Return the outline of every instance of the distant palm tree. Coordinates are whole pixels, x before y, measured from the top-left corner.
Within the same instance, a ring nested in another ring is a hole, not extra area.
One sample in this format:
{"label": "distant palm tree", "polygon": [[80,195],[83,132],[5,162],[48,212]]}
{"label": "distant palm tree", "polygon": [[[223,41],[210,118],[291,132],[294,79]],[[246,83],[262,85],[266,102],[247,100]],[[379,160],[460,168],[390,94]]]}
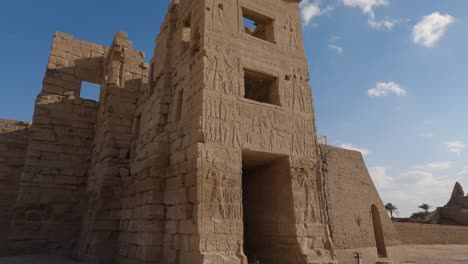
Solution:
{"label": "distant palm tree", "polygon": [[392,220],[393,218],[393,214],[399,215],[398,207],[397,207],[391,203],[388,203],[385,205],[385,209],[390,213]]}
{"label": "distant palm tree", "polygon": [[428,212],[431,208],[432,207],[428,204],[424,203],[423,204],[419,206],[419,208],[424,210],[426,215],[428,214]]}

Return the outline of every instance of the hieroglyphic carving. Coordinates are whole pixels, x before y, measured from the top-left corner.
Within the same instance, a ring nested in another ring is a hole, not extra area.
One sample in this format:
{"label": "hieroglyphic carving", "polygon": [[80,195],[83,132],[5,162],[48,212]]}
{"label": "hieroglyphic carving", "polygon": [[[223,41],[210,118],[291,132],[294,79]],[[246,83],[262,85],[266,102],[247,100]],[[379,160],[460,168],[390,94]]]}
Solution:
{"label": "hieroglyphic carving", "polygon": [[213,50],[207,54],[205,54],[205,58],[209,65],[207,65],[208,70],[206,71],[205,78],[205,86],[209,89],[220,91],[224,93],[233,94],[237,94],[233,89],[238,83],[237,79],[238,69],[238,59],[235,58],[232,49],[222,47],[217,44],[213,44],[215,45]]}
{"label": "hieroglyphic carving", "polygon": [[291,78],[292,84],[292,93],[290,99],[293,101],[291,102],[293,107],[296,111],[307,112],[312,111],[311,104],[312,104],[311,99],[312,95],[311,94],[311,90],[309,86],[302,70],[293,66],[291,69],[292,74]]}
{"label": "hieroglyphic carving", "polygon": [[288,48],[291,50],[295,50],[297,49],[299,45],[298,38],[296,31],[296,23],[293,21],[295,21],[292,16],[293,15],[289,15],[286,23],[285,28],[284,28],[288,35]]}
{"label": "hieroglyphic carving", "polygon": [[215,23],[219,23],[224,26],[227,21],[227,16],[225,15],[225,11],[226,5],[225,1],[221,0],[212,0],[211,3],[211,8],[212,14],[211,12],[212,23],[217,24]]}

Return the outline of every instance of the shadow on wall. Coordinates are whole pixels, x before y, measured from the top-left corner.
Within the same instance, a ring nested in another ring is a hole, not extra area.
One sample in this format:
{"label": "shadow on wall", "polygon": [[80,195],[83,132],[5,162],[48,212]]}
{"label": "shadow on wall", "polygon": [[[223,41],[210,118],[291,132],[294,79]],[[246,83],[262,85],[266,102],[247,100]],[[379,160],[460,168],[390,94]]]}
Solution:
{"label": "shadow on wall", "polygon": [[[12,121],[0,120],[0,235],[0,256],[2,253],[2,249],[5,248],[6,240],[11,229],[10,223],[13,215],[13,211],[16,200],[19,187],[21,174],[24,164],[29,133],[29,123]],[[8,128],[3,127],[4,124],[8,124]]]}
{"label": "shadow on wall", "polygon": [[[100,89],[99,103],[95,101],[81,98],[81,86],[84,81],[98,84],[102,78],[104,56],[76,60],[73,67],[57,67],[46,71],[41,94],[37,97],[32,125],[30,129],[29,145],[25,145],[23,160],[21,166],[25,168],[18,171],[13,191],[9,197],[9,218],[2,217],[2,226],[9,226],[14,234],[10,234],[8,243],[0,246],[0,255],[6,247],[9,255],[15,252],[21,253],[54,251],[69,254],[76,249],[81,232],[89,232],[81,229],[88,210],[98,210],[100,205],[88,204],[101,200],[94,188],[88,188],[89,184],[98,184],[95,179],[90,183],[90,174],[89,169],[101,160],[119,158],[119,150],[129,145],[131,138],[131,126],[122,125],[132,122],[133,112],[124,108],[129,102],[136,105],[142,82],[142,78],[127,80],[112,80],[120,85],[110,85]],[[108,134],[97,135],[98,127],[108,125],[106,120],[97,121],[98,116],[105,113],[117,116],[122,119],[122,124],[113,124],[118,131],[126,136],[117,139],[103,140]],[[92,72],[88,69],[97,65],[101,70]],[[103,157],[94,160],[91,153],[97,153]],[[120,205],[120,200],[115,202]],[[102,142],[106,142],[105,147]]]}

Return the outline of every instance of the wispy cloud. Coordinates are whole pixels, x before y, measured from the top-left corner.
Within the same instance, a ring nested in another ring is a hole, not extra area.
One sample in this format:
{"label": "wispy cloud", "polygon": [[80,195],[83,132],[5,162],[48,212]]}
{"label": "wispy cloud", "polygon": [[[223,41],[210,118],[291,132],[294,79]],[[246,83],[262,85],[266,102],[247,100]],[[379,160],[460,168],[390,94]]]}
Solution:
{"label": "wispy cloud", "polygon": [[387,170],[385,167],[381,166],[377,166],[369,169],[369,172],[373,180],[373,181],[377,188],[382,188],[386,186],[387,186],[393,182],[393,178],[387,175]]}
{"label": "wispy cloud", "polygon": [[425,132],[427,133],[422,133],[418,134],[419,137],[426,138],[431,138],[435,135],[433,133],[429,133]]}
{"label": "wispy cloud", "polygon": [[397,21],[395,20],[391,20],[387,19],[379,21],[375,20],[375,18],[371,18],[368,20],[368,24],[373,28],[378,29],[384,28],[388,30],[391,30],[396,25]]}
{"label": "wispy cloud", "polygon": [[464,167],[461,171],[456,174],[459,176],[466,176],[464,177],[468,176],[468,166],[464,166]]}
{"label": "wispy cloud", "polygon": [[446,141],[448,142],[444,142],[445,148],[446,146],[447,151],[458,154],[461,154],[464,150],[466,146],[464,142],[462,141]]}
{"label": "wispy cloud", "polygon": [[344,48],[339,45],[338,44],[341,38],[338,36],[334,36],[329,39],[329,46],[328,44],[329,49],[330,49],[337,53],[335,54],[342,55],[344,52]]}
{"label": "wispy cloud", "polygon": [[368,90],[367,93],[369,97],[383,97],[387,96],[391,94],[394,94],[398,96],[402,96],[406,95],[406,90],[400,87],[400,85],[394,82],[390,82],[386,83],[382,82],[380,82],[375,85],[377,86],[373,88]]}
{"label": "wispy cloud", "polygon": [[452,162],[450,161],[435,161],[437,162],[432,162],[422,165],[415,166],[416,169],[426,171],[432,171],[445,170],[451,168],[452,164]]}
{"label": "wispy cloud", "polygon": [[362,153],[363,156],[365,156],[369,154],[370,152],[367,148],[363,148],[357,147],[351,144],[341,144],[340,147],[345,149],[357,151]]}
{"label": "wispy cloud", "polygon": [[388,30],[391,30],[397,22],[396,20],[387,19],[381,20],[377,20],[375,15],[374,8],[381,6],[389,6],[389,0],[343,0],[343,4],[346,6],[357,8],[361,9],[363,13],[368,16],[368,23],[372,28],[379,29],[384,28]]}
{"label": "wispy cloud", "polygon": [[455,22],[455,18],[448,14],[443,15],[438,12],[433,13],[424,17],[414,26],[412,34],[412,39],[414,43],[425,47],[430,48],[434,46],[444,35],[448,26]]}

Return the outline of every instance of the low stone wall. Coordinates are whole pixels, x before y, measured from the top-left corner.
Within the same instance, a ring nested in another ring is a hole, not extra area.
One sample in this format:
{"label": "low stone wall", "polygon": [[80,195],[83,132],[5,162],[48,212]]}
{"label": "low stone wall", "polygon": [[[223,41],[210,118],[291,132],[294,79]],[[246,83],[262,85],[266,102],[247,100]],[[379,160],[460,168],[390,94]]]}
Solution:
{"label": "low stone wall", "polygon": [[468,209],[460,208],[453,208],[441,207],[443,208],[438,208],[441,219],[452,221],[455,223],[459,225],[468,226]]}
{"label": "low stone wall", "polygon": [[395,223],[394,225],[399,233],[401,238],[405,244],[468,244],[468,227],[458,226],[434,225],[425,224],[403,223]]}
{"label": "low stone wall", "polygon": [[0,233],[0,238],[9,230],[11,213],[14,206],[19,186],[21,174],[24,164],[28,139],[30,123],[17,121],[0,119]]}

